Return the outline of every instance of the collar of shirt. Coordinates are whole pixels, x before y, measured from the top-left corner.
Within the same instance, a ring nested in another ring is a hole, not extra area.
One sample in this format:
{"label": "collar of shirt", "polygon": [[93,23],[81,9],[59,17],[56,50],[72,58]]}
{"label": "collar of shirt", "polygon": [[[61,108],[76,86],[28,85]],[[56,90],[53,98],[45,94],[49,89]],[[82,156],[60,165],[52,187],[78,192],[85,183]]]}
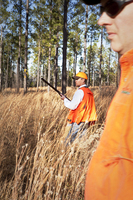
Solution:
{"label": "collar of shirt", "polygon": [[85,84],[81,86],[77,89],[79,89],[83,87],[87,87],[87,85]]}
{"label": "collar of shirt", "polygon": [[121,84],[119,85],[123,85],[129,74],[131,74],[131,72],[133,69],[133,49],[131,49],[131,50],[122,55],[119,61],[120,61],[121,69]]}

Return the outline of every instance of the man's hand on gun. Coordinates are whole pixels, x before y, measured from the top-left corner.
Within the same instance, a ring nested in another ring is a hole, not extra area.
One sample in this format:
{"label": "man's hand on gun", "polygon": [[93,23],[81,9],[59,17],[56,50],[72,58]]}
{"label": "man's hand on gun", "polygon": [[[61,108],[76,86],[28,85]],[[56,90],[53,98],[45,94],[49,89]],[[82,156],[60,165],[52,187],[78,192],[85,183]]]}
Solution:
{"label": "man's hand on gun", "polygon": [[60,94],[61,98],[61,100],[64,100],[66,97],[62,94]]}

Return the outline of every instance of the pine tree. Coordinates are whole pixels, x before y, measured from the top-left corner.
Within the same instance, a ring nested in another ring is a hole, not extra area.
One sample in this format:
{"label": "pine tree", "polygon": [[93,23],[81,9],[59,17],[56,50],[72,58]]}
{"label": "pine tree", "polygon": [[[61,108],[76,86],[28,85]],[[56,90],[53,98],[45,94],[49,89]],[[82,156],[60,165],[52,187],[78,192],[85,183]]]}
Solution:
{"label": "pine tree", "polygon": [[19,0],[19,4],[15,6],[18,7],[19,17],[19,49],[18,54],[17,69],[17,94],[19,92],[20,82],[20,64],[21,50],[21,23],[22,9],[22,0]]}
{"label": "pine tree", "polygon": [[[83,7],[81,2],[79,1],[76,2],[76,3],[72,5],[71,11],[70,14],[72,19],[70,23],[69,24],[69,28],[68,41],[68,45],[69,51],[73,56],[73,76],[75,76],[77,72],[77,58],[82,52],[82,34],[82,30],[80,24],[81,23],[82,23],[84,18],[83,15],[85,11],[84,7]],[[75,86],[75,82],[73,79],[73,86]],[[77,14],[78,12],[78,16]]]}
{"label": "pine tree", "polygon": [[24,76],[24,95],[27,91],[27,58],[28,44],[28,23],[29,9],[29,0],[27,0],[26,7],[26,21],[25,36],[25,61]]}
{"label": "pine tree", "polygon": [[9,17],[9,14],[7,10],[8,2],[9,4],[8,0],[5,1],[1,0],[0,1],[0,23],[1,27],[0,31],[1,30],[0,45],[0,93],[2,89],[2,53],[3,39],[3,30],[4,28],[2,27],[6,25],[7,18]]}
{"label": "pine tree", "polygon": [[[98,11],[98,7],[96,6],[89,6],[89,11],[88,26],[88,40],[90,43],[90,55],[88,55],[89,60],[88,62],[88,66],[87,70],[88,76],[87,84],[90,85],[90,79],[91,81],[90,73],[91,67],[92,69],[91,63],[92,62],[91,55],[92,55],[91,51],[93,42],[97,41],[99,37],[99,29],[100,29],[98,25],[97,26]],[[93,73],[93,77],[95,72],[94,69],[91,70],[93,70],[93,71],[92,75]]]}
{"label": "pine tree", "polygon": [[102,60],[102,56],[103,42],[103,27],[101,27],[101,41],[100,54],[100,59],[99,72],[99,89],[101,92],[101,72]]}
{"label": "pine tree", "polygon": [[64,20],[63,35],[63,59],[62,74],[62,94],[65,94],[66,92],[66,65],[67,49],[67,9],[69,1],[70,0],[64,0]]}
{"label": "pine tree", "polygon": [[83,72],[85,72],[86,66],[86,52],[87,38],[87,29],[88,15],[88,5],[86,5],[86,12],[85,25],[85,29],[84,42],[84,61]]}

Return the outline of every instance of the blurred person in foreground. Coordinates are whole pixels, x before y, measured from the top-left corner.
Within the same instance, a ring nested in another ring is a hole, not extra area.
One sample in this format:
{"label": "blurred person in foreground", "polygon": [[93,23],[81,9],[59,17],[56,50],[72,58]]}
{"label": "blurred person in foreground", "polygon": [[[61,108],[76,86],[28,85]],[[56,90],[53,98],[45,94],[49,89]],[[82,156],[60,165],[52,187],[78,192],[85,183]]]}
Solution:
{"label": "blurred person in foreground", "polygon": [[106,123],[105,127],[98,146],[96,151],[93,156],[90,162],[88,170],[86,179],[85,194],[85,200],[133,200],[133,1],[125,0],[84,0],[85,4],[92,5],[101,3],[101,16],[99,20],[98,19],[98,24],[105,27],[107,31],[109,40],[111,41],[111,48],[120,54],[121,75],[120,84],[118,89],[112,101],[107,114]]}
{"label": "blurred person in foreground", "polygon": [[93,94],[86,84],[87,76],[84,72],[79,72],[72,78],[75,79],[76,87],[78,87],[78,88],[74,95],[72,100],[70,101],[63,95],[61,95],[61,99],[64,100],[64,105],[68,108],[70,109],[67,119],[67,124],[65,132],[65,141],[66,143],[67,139],[70,139],[70,143],[72,143],[75,139],[79,131],[80,133],[79,138],[83,136],[85,134],[86,130],[90,125],[94,124],[97,119],[95,104]]}

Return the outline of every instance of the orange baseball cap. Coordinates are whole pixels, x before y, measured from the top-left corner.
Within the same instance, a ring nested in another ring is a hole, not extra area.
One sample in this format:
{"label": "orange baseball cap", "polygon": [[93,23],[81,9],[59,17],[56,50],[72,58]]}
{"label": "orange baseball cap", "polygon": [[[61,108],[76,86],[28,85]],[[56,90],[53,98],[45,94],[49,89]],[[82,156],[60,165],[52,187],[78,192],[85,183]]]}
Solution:
{"label": "orange baseball cap", "polygon": [[83,72],[79,72],[73,77],[72,78],[76,80],[80,78],[88,79],[87,75]]}

